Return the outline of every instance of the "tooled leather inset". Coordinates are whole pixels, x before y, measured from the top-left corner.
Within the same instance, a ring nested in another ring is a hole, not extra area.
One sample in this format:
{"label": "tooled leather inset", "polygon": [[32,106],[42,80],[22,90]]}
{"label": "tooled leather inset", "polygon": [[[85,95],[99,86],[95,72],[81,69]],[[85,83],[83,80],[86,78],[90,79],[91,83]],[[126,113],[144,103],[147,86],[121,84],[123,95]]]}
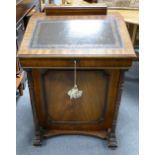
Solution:
{"label": "tooled leather inset", "polygon": [[116,48],[123,48],[122,40],[121,39],[117,24],[117,21],[114,19],[109,20],[93,19],[82,20],[78,19],[63,20],[59,19],[60,20],[38,20],[34,29],[31,40],[30,41],[29,47],[32,49],[73,49],[71,50],[85,49]]}

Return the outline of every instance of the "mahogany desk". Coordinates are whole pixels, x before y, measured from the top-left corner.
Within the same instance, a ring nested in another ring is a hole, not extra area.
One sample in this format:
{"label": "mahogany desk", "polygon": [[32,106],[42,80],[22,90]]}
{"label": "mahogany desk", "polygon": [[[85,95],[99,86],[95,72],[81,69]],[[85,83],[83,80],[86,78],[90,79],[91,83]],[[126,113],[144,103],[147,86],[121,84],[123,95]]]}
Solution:
{"label": "mahogany desk", "polygon": [[[132,61],[136,56],[125,24],[121,16],[117,15],[111,15],[63,16],[46,16],[42,13],[37,13],[31,18],[18,54],[22,67],[28,72],[28,81],[36,132],[34,141],[34,145],[41,145],[42,139],[52,136],[66,134],[80,134],[96,136],[97,137],[108,140],[108,146],[114,148],[117,146],[115,133],[117,116],[118,114],[124,71],[129,69],[132,65]],[[77,64],[77,84],[79,89],[83,91],[82,96],[76,99],[70,99],[67,93],[73,86],[74,82],[74,64],[75,60]]]}

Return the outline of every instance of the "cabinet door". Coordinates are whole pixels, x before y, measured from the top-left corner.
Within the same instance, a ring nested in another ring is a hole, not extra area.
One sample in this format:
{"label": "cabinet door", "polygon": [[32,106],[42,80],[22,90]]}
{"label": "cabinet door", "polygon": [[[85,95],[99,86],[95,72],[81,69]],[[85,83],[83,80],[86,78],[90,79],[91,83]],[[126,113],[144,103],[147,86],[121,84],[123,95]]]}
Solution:
{"label": "cabinet door", "polygon": [[99,129],[108,128],[112,123],[113,116],[115,108],[115,103],[117,96],[117,87],[119,79],[119,70],[81,70],[83,69],[77,71],[77,84],[79,89],[83,91],[83,93],[81,97],[77,99],[70,99],[67,93],[73,87],[74,83],[74,77],[73,70],[60,69],[58,70],[47,69],[41,70],[37,69],[33,69],[32,74],[33,79],[34,83],[34,87],[35,105],[38,115],[37,115],[40,122],[45,128],[60,129],[72,129],[76,130],[87,129]]}

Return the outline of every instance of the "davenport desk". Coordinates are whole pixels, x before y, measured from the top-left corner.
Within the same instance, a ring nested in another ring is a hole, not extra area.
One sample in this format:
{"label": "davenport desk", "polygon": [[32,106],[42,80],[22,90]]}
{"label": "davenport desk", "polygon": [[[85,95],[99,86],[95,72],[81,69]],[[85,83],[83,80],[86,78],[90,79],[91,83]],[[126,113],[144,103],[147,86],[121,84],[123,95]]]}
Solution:
{"label": "davenport desk", "polygon": [[94,136],[108,140],[108,147],[115,148],[117,145],[115,133],[117,116],[119,108],[124,71],[128,70],[132,64],[132,60],[136,57],[126,26],[122,17],[118,14],[104,15],[97,15],[51,16],[47,16],[43,13],[36,13],[30,20],[20,49],[18,55],[21,64],[28,74],[28,82],[33,113],[35,125],[35,132],[34,145],[41,145],[42,140],[51,136],[67,134],[81,134]]}

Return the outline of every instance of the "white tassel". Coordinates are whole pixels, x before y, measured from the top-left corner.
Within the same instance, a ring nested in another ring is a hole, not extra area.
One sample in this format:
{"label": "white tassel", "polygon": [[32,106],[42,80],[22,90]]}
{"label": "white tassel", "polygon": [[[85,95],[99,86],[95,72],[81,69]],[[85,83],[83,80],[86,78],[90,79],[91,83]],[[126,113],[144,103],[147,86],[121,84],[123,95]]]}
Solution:
{"label": "white tassel", "polygon": [[81,97],[83,93],[83,91],[82,90],[78,90],[78,88],[76,82],[76,61],[74,61],[74,87],[73,88],[69,90],[67,94],[69,95],[70,99],[77,99]]}
{"label": "white tassel", "polygon": [[68,95],[70,96],[70,99],[77,99],[81,97],[83,92],[82,90],[78,90],[77,85],[75,85],[72,89],[68,91]]}

